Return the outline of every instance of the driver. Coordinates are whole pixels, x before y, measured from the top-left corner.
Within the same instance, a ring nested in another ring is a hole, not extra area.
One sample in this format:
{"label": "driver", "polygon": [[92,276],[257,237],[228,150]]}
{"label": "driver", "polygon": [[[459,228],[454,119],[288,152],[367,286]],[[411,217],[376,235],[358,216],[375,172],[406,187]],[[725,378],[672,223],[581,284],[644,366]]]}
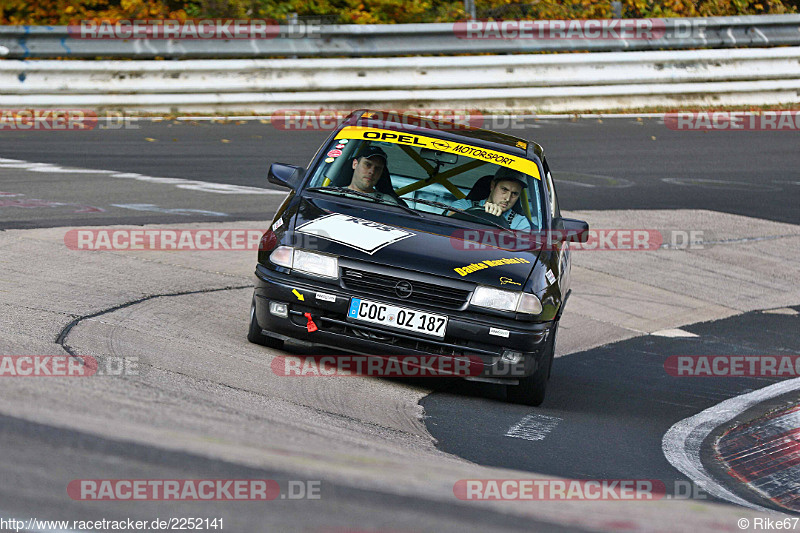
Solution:
{"label": "driver", "polygon": [[352,160],[353,173],[352,180],[347,188],[374,196],[378,199],[396,204],[400,204],[394,197],[388,194],[384,194],[376,190],[375,186],[382,176],[383,172],[388,160],[386,153],[379,146],[369,146],[357,157]]}
{"label": "driver", "polygon": [[453,202],[452,207],[464,210],[474,207],[484,207],[485,212],[492,215],[503,217],[507,220],[511,229],[516,230],[531,230],[530,222],[523,216],[512,210],[519,198],[523,188],[527,188],[527,181],[523,173],[506,167],[500,167],[496,172],[491,182],[489,195],[486,199],[479,201],[464,199]]}

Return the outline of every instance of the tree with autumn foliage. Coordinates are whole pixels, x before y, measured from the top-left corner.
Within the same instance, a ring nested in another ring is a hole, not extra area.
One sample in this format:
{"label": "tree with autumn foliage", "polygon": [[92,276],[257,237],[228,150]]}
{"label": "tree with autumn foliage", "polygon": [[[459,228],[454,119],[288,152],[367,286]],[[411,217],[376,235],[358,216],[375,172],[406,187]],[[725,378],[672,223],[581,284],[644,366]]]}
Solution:
{"label": "tree with autumn foliage", "polygon": [[[463,20],[467,17],[462,0],[191,0],[35,0],[0,0],[0,25],[66,25],[88,20],[100,21],[205,18],[265,18],[284,22],[292,13],[302,17],[318,17],[327,22],[342,24],[374,24],[448,22]],[[696,17],[796,13],[800,5],[800,0],[622,0],[623,18]],[[510,0],[476,0],[477,16],[486,19],[587,19],[612,18],[611,0],[538,0],[528,3],[521,3]]]}
{"label": "tree with autumn foliage", "polygon": [[0,5],[0,25],[67,25],[85,20],[157,19],[185,19],[187,16],[183,9],[183,2],[170,2],[159,0],[39,0],[32,2],[28,0],[1,0]]}

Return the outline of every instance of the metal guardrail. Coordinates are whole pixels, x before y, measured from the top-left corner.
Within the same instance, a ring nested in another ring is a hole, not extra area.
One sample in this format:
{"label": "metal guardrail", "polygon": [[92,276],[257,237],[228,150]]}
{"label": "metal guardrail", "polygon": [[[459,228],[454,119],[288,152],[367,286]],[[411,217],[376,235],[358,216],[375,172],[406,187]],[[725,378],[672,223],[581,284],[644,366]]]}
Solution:
{"label": "metal guardrail", "polygon": [[541,39],[537,38],[471,39],[458,37],[457,24],[338,25],[318,26],[299,33],[293,26],[280,26],[277,38],[216,40],[122,39],[79,39],[68,27],[30,26],[0,26],[0,56],[10,59],[55,58],[99,58],[149,59],[159,57],[168,59],[306,57],[352,57],[494,53],[515,53],[588,51],[676,50],[694,48],[800,46],[800,15],[758,15],[737,17],[655,19],[663,29],[655,39],[604,38],[600,39]]}
{"label": "metal guardrail", "polygon": [[799,79],[800,75],[800,46],[770,49],[756,49],[529,55],[335,59],[214,60],[160,61],[0,61],[0,103],[12,94],[34,95],[59,93],[79,95],[214,93],[269,93],[272,99],[293,98],[297,92],[317,93],[318,100],[325,101],[324,91],[375,91],[432,90],[631,85]]}
{"label": "metal guardrail", "polygon": [[619,52],[584,54],[504,55],[338,59],[215,60],[161,61],[32,61],[12,60],[0,61],[0,108],[67,108],[120,109],[127,112],[267,114],[286,109],[350,109],[369,106],[390,109],[472,109],[509,112],[530,112],[625,109],[655,106],[728,105],[766,105],[800,103],[800,47],[706,50]]}

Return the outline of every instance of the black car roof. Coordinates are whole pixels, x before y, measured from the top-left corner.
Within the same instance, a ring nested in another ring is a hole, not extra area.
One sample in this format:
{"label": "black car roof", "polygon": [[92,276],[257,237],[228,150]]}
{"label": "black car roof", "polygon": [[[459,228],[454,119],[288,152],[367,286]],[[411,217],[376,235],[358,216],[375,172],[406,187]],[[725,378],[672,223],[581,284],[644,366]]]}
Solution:
{"label": "black car roof", "polygon": [[[342,123],[341,127],[352,126],[367,126],[398,131],[416,132],[449,140],[461,140],[468,139],[470,144],[486,148],[495,149],[531,158],[534,154],[541,158],[543,154],[543,149],[539,144],[529,140],[493,131],[447,121],[396,112],[376,110],[357,110],[350,114]],[[520,143],[524,143],[525,148],[520,147]]]}

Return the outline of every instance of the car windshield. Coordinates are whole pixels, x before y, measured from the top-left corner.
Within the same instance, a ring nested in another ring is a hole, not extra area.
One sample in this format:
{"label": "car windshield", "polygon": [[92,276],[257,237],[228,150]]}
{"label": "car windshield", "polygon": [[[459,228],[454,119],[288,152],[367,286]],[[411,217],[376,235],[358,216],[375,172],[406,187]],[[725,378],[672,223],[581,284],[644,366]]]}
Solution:
{"label": "car windshield", "polygon": [[[467,145],[399,132],[392,132],[401,142],[356,138],[363,135],[363,128],[352,128],[356,133],[349,134],[350,128],[344,128],[325,150],[325,155],[311,176],[307,186],[318,192],[347,197],[379,204],[372,198],[346,192],[353,180],[354,166],[364,155],[373,154],[368,160],[384,163],[378,147],[385,155],[384,169],[379,179],[375,177],[373,197],[387,204],[400,204],[427,216],[449,216],[452,223],[457,225],[464,221],[524,231],[541,229],[543,224],[543,192],[539,169],[535,163],[526,159]],[[501,207],[499,217],[485,213],[485,203],[489,200]]]}

